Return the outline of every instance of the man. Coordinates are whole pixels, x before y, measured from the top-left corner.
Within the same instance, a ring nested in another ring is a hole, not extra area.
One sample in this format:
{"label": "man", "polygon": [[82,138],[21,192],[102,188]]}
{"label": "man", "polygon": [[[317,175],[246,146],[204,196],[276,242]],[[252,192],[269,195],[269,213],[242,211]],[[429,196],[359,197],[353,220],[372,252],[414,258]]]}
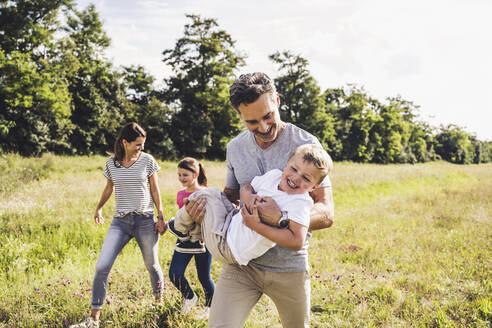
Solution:
{"label": "man", "polygon": [[[310,284],[308,270],[307,238],[302,250],[291,250],[279,244],[245,266],[230,264],[225,266],[219,277],[214,296],[209,321],[209,327],[242,327],[250,312],[264,292],[274,301],[284,327],[307,327],[309,322],[310,302]],[[242,74],[230,87],[230,100],[233,107],[237,110],[247,129],[228,143],[226,158],[227,167],[226,184],[224,191],[230,201],[237,204],[239,200],[239,191],[242,186],[251,182],[253,178],[273,169],[282,169],[297,146],[308,143],[319,143],[317,139],[307,132],[291,124],[282,122],[279,115],[279,98],[272,80],[264,73]],[[310,231],[330,227],[334,219],[334,210],[330,182],[328,177],[321,186],[309,194],[315,203],[310,213]],[[281,222],[288,213],[282,213],[274,201],[267,197],[258,208],[260,216],[270,222]],[[203,201],[189,202],[186,208],[188,212],[198,223],[203,216],[204,206]],[[245,224],[260,234],[261,232],[248,223],[251,218],[244,217]]]}

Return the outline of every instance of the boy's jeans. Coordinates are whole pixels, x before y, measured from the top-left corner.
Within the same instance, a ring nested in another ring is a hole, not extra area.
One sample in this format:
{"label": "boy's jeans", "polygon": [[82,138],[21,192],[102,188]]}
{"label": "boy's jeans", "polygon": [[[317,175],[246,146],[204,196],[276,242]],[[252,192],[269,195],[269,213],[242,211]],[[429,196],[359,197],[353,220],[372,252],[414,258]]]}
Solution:
{"label": "boy's jeans", "polygon": [[162,295],[163,279],[163,275],[158,258],[158,244],[159,236],[154,231],[154,224],[153,214],[148,215],[144,214],[130,213],[122,217],[113,219],[100,252],[98,260],[96,264],[96,270],[92,290],[92,300],[91,309],[101,309],[107,292],[107,278],[116,258],[126,244],[133,238],[135,238],[141,250],[145,264],[149,273],[154,295],[155,297]]}

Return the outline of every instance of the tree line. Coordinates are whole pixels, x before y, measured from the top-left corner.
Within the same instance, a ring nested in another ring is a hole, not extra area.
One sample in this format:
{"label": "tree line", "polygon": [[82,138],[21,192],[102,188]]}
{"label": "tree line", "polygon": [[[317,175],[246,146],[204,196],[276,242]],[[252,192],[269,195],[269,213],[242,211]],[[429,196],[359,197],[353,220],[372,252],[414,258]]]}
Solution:
{"label": "tree line", "polygon": [[[72,0],[0,0],[0,152],[14,152],[29,156],[50,152],[62,154],[86,154],[103,153],[111,148],[119,127],[127,121],[137,121],[148,131],[147,147],[157,157],[170,159],[186,155],[212,159],[224,159],[226,143],[243,129],[238,116],[228,101],[228,89],[240,68],[244,66],[247,58],[238,50],[232,36],[219,27],[217,20],[188,14],[183,34],[172,47],[162,51],[162,62],[171,68],[172,73],[164,79],[161,87],[155,87],[155,78],[140,65],[115,67],[104,55],[111,42],[104,30],[98,13],[93,5],[79,11]],[[293,123],[316,135],[335,160],[345,160],[368,163],[415,163],[441,159],[460,164],[490,162],[492,158],[492,143],[480,140],[457,125],[433,127],[418,118],[419,106],[400,97],[388,98],[383,101],[372,98],[361,86],[349,85],[322,91],[310,72],[305,58],[291,51],[279,51],[268,57],[279,68],[275,83],[281,99],[280,114],[284,121]]]}

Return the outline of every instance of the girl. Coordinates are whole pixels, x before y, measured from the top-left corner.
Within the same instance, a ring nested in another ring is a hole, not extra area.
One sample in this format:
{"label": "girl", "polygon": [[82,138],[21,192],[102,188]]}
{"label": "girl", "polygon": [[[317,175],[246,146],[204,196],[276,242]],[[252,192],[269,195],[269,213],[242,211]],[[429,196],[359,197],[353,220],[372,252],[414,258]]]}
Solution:
{"label": "girl", "polygon": [[[163,275],[158,258],[158,233],[163,234],[167,228],[167,224],[164,219],[157,174],[160,167],[152,156],[143,152],[146,137],[146,133],[137,123],[128,123],[122,128],[114,144],[114,156],[107,159],[103,173],[106,178],[106,185],[103,191],[94,215],[95,224],[101,225],[104,221],[102,214],[102,208],[115,189],[116,205],[114,217],[108,231],[97,261],[92,290],[91,316],[81,323],[70,327],[75,328],[98,327],[101,310],[107,291],[107,278],[116,258],[123,248],[132,238],[136,239],[142,253],[145,264],[150,275],[150,279],[156,302],[161,302],[163,287]],[[157,222],[154,222],[154,203],[157,210]]]}
{"label": "girl", "polygon": [[[184,300],[181,312],[184,314],[190,311],[195,304],[198,298],[189,285],[187,280],[184,275],[186,268],[192,257],[195,257],[195,261],[198,278],[204,290],[206,300],[204,310],[197,317],[197,319],[208,319],[208,315],[214,291],[214,284],[211,278],[211,268],[212,256],[200,241],[181,241],[178,238],[169,271],[169,277],[173,284],[181,291]],[[207,186],[207,180],[203,166],[194,158],[186,157],[178,163],[178,178],[184,189],[177,192],[177,204],[179,208],[184,206],[183,199],[187,198],[194,192]]]}

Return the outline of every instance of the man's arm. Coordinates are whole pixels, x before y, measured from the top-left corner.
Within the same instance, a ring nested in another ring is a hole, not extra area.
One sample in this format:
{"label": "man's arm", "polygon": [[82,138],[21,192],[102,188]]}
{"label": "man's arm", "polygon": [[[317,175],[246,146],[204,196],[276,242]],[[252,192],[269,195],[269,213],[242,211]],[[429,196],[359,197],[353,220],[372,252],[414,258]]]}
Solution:
{"label": "man's arm", "polygon": [[240,192],[240,190],[238,189],[231,189],[226,187],[225,186],[223,191],[226,196],[229,200],[229,201],[237,206],[239,206]]}
{"label": "man's arm", "polygon": [[251,214],[244,206],[241,210],[244,224],[251,229],[280,246],[286,248],[296,251],[301,250],[305,242],[307,228],[293,221],[290,222],[288,229],[282,229],[262,223],[258,213],[258,205],[253,205]]}
{"label": "man's arm", "polygon": [[330,227],[334,221],[334,204],[332,195],[332,191],[331,187],[326,187],[322,188],[318,188],[311,192],[310,195],[314,202],[314,204],[310,212],[310,220],[309,231],[318,230]]}

